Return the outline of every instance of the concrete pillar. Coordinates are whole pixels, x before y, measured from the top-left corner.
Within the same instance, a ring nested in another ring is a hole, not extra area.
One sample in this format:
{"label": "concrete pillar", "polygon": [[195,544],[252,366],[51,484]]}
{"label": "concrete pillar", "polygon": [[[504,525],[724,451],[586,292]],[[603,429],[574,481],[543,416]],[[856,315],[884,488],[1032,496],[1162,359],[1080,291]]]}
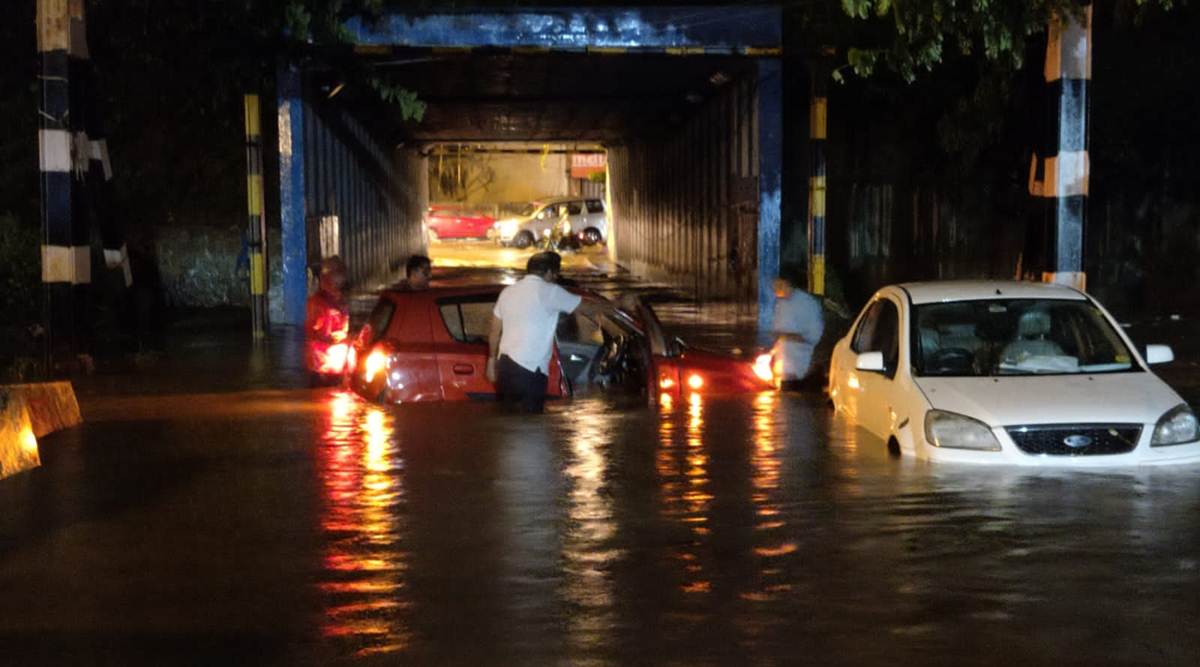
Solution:
{"label": "concrete pillar", "polygon": [[265,245],[266,236],[262,166],[261,113],[259,95],[249,94],[244,96],[244,108],[247,173],[247,203],[248,219],[247,238],[249,247],[252,336],[257,339],[265,337],[268,324],[268,306],[267,299],[268,287]]}
{"label": "concrete pillar", "polygon": [[280,185],[283,297],[284,323],[301,326],[304,322],[307,293],[307,265],[305,155],[305,110],[302,88],[302,74],[296,66],[282,63],[278,69],[277,86]]}
{"label": "concrete pillar", "polygon": [[782,64],[779,59],[765,58],[758,61],[757,113],[758,117],[758,155],[759,215],[757,235],[757,269],[758,322],[760,331],[769,331],[773,312],[774,295],[771,282],[779,274],[780,258],[782,141],[783,137],[782,108]]}
{"label": "concrete pillar", "polygon": [[1070,285],[1082,290],[1086,287],[1083,259],[1089,177],[1088,134],[1088,88],[1091,76],[1091,32],[1092,8],[1090,4],[1081,8],[1079,16],[1069,14],[1061,16],[1050,24],[1044,72],[1051,107],[1050,122],[1044,147],[1031,166],[1030,193],[1046,202],[1045,220],[1033,246],[1026,251],[1034,256],[1032,269],[1040,268],[1042,281]]}
{"label": "concrete pillar", "polygon": [[811,158],[811,171],[809,181],[808,214],[808,291],[815,295],[825,295],[826,241],[826,153],[828,100],[827,95],[827,82],[828,76],[824,62],[819,61],[812,67],[811,76],[809,143]]}
{"label": "concrete pillar", "polygon": [[52,372],[55,360],[63,360],[85,351],[82,337],[86,331],[88,288],[91,281],[91,248],[86,213],[85,180],[92,150],[84,126],[82,74],[88,58],[83,0],[37,0],[38,49],[41,56],[41,95],[39,111],[39,159],[43,242],[41,256],[46,336],[45,363]]}

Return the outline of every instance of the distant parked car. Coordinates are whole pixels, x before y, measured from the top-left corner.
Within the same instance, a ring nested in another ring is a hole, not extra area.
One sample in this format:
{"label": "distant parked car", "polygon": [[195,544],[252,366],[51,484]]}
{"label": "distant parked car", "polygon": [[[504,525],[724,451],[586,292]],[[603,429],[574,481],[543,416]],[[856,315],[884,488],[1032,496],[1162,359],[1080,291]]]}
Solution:
{"label": "distant parked car", "polygon": [[494,225],[496,238],[502,244],[524,249],[533,245],[540,239],[550,236],[553,225],[561,221],[565,210],[570,224],[570,234],[575,236],[584,246],[607,242],[607,214],[603,200],[599,198],[575,197],[562,197],[531,202],[519,215],[499,220]]}
{"label": "distant parked car", "polygon": [[947,282],[897,284],[879,290],[859,315],[848,335],[836,344],[831,361],[828,390],[835,408],[892,451],[927,459],[959,462],[1072,466],[1200,463],[1200,428],[1190,407],[1146,366],[1174,359],[1170,347],[1154,345],[1138,350],[1113,319],[1091,296],[1065,286],[1018,282]]}
{"label": "distant parked car", "polygon": [[428,208],[425,217],[425,227],[430,241],[435,241],[440,239],[487,238],[492,231],[495,220],[491,217],[480,213],[464,211],[455,207],[443,205],[433,205]]}
{"label": "distant parked car", "polygon": [[[495,387],[486,379],[487,339],[492,311],[502,286],[485,286],[436,288],[419,291],[388,290],[381,293],[377,304],[357,336],[347,362],[350,387],[366,399],[389,403],[494,399]],[[547,396],[564,398],[599,391],[614,391],[668,401],[691,393],[709,395],[774,389],[774,382],[766,359],[751,361],[685,346],[675,339],[668,339],[649,306],[640,305],[632,314],[591,292],[572,290],[602,305],[602,313],[595,317],[578,312],[560,317],[548,379]]]}

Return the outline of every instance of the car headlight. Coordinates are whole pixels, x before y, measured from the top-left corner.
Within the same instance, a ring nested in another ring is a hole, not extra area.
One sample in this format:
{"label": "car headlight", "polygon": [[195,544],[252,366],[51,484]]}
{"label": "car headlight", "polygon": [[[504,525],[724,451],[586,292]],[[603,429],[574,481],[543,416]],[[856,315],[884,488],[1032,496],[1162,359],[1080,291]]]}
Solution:
{"label": "car headlight", "polygon": [[979,421],[959,414],[938,410],[931,410],[926,413],[924,428],[926,440],[935,447],[987,451],[1000,451],[1001,447],[991,429],[985,424]]}
{"label": "car headlight", "polygon": [[497,223],[497,227],[503,236],[512,236],[516,234],[518,224],[515,219],[505,219]]}
{"label": "car headlight", "polygon": [[1180,404],[1167,412],[1159,419],[1155,427],[1152,439],[1151,446],[1167,446],[1188,443],[1200,440],[1200,426],[1194,413],[1186,404]]}
{"label": "car headlight", "polygon": [[752,367],[755,375],[761,380],[768,383],[773,383],[775,376],[773,368],[773,360],[771,354],[765,353],[757,356]]}
{"label": "car headlight", "polygon": [[377,374],[384,369],[387,364],[387,357],[381,350],[374,350],[367,358],[365,362],[364,369],[363,378],[366,383],[371,383]]}

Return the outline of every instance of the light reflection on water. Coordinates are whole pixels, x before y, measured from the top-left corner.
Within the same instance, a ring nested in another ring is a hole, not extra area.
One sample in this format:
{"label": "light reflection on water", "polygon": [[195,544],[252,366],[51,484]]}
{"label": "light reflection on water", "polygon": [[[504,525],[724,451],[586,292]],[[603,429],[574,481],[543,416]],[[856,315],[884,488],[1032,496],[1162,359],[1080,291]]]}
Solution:
{"label": "light reflection on water", "polygon": [[568,483],[566,512],[569,528],[563,536],[563,594],[572,611],[567,619],[568,649],[573,655],[588,654],[604,643],[615,622],[614,583],[605,565],[625,557],[625,551],[615,543],[617,525],[606,477],[610,471],[614,430],[619,426],[605,410],[606,406],[602,401],[592,401],[580,405],[565,422],[567,452],[563,464],[563,474]]}
{"label": "light reflection on water", "polygon": [[[462,663],[625,664],[670,656],[710,656],[680,663],[711,664],[731,646],[748,652],[723,662],[784,663],[803,652],[844,664],[874,663],[892,656],[949,655],[964,663],[987,663],[988,648],[1008,636],[1038,637],[1017,657],[1037,657],[1040,650],[1079,651],[1075,639],[1137,612],[1131,629],[1102,637],[1080,659],[1132,655],[1121,644],[1135,631],[1163,643],[1174,626],[1153,621],[1200,616],[1200,530],[1193,519],[1200,497],[1193,477],[1167,471],[1089,474],[934,466],[887,456],[886,449],[814,401],[773,393],[725,399],[690,396],[654,408],[619,408],[598,399],[555,405],[545,417],[500,416],[490,405],[406,406],[389,412],[338,394],[331,396],[318,459],[323,501],[320,522],[325,538],[319,589],[323,607],[322,634],[342,656],[394,653],[419,660],[449,656]],[[860,638],[835,645],[824,642],[830,633]],[[1194,641],[1172,655],[1200,655]]]}
{"label": "light reflection on water", "polygon": [[346,649],[359,656],[402,650],[408,635],[403,617],[402,595],[405,554],[400,545],[400,521],[396,509],[403,497],[401,470],[403,466],[393,438],[393,417],[378,407],[361,403],[350,394],[338,391],[329,398],[329,421],[319,448],[320,473],[325,493],[321,523],[326,535],[326,548],[323,558],[325,577],[318,586],[326,601],[322,635],[346,641]]}

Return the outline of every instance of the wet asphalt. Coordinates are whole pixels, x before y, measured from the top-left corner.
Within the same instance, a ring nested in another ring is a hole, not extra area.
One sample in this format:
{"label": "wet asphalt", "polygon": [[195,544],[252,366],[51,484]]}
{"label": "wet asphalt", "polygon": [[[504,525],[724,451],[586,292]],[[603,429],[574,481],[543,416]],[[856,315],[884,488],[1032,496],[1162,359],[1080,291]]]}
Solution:
{"label": "wet asphalt", "polygon": [[[1066,472],[932,465],[891,457],[830,411],[818,395],[765,393],[717,400],[700,397],[650,409],[630,400],[595,398],[555,404],[540,418],[505,415],[486,403],[374,407],[336,389],[306,389],[295,335],[280,329],[265,347],[251,348],[244,331],[197,320],[175,328],[163,358],[135,373],[105,373],[77,383],[86,424],[42,439],[42,468],[0,482],[0,664],[172,664],[825,665],[925,664],[1194,665],[1200,661],[1200,468]],[[752,346],[752,317],[733,307],[668,299],[660,309],[668,323],[717,348]],[[591,266],[585,278],[601,290],[651,289]],[[1186,389],[1195,374],[1187,348],[1170,373]],[[438,273],[442,280],[491,277],[458,266]],[[1156,324],[1145,335],[1176,335]]]}

